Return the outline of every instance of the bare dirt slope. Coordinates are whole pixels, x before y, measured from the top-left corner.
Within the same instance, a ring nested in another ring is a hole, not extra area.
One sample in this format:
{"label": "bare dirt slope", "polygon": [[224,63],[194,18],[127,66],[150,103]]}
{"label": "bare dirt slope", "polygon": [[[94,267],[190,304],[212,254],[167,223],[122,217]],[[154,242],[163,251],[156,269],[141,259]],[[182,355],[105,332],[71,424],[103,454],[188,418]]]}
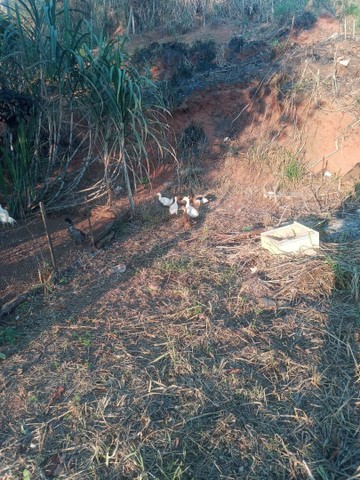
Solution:
{"label": "bare dirt slope", "polygon": [[[238,82],[227,72],[223,81],[200,91],[195,91],[174,113],[175,127],[178,132],[191,121],[203,125],[214,149],[226,135],[238,143],[242,149],[261,139],[274,143],[279,143],[296,154],[311,171],[328,170],[332,173],[342,176],[350,172],[359,161],[360,128],[359,121],[359,87],[358,82],[360,54],[357,37],[344,38],[340,33],[342,27],[337,20],[328,16],[322,16],[310,30],[293,32],[285,39],[278,40],[265,35],[266,40],[263,45],[252,50],[245,47],[260,37],[257,30],[247,39],[243,50],[247,55],[241,53],[231,57],[231,62],[241,66]],[[272,53],[270,60],[264,64],[264,55],[271,49]],[[222,78],[216,70],[213,75],[218,79]],[[349,61],[345,67],[340,61]],[[254,72],[253,65],[260,67]],[[244,70],[250,73],[243,76]]]}

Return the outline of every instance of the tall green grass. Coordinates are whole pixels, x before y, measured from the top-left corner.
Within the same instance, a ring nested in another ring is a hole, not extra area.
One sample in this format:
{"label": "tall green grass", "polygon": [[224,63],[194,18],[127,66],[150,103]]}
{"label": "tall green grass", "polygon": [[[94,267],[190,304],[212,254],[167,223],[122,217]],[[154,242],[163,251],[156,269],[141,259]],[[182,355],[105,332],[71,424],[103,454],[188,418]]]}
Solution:
{"label": "tall green grass", "polygon": [[[282,21],[291,22],[291,16],[300,13],[305,9],[320,10],[326,9],[332,11],[350,4],[351,0],[155,0],[100,0],[86,3],[82,0],[71,0],[72,7],[80,11],[86,8],[88,17],[92,22],[97,31],[113,32],[117,29],[131,33],[139,33],[151,31],[155,29],[161,29],[166,33],[175,35],[185,33],[201,25],[216,24],[223,21],[229,21],[248,24],[249,19],[257,21]],[[355,4],[359,0],[352,0]]]}
{"label": "tall green grass", "polygon": [[34,133],[33,129],[34,125],[30,121],[29,125],[25,125],[25,121],[21,120],[18,126],[16,140],[11,146],[0,146],[0,153],[1,157],[0,166],[0,190],[9,200],[11,211],[15,211],[23,216],[25,206],[24,199],[28,203],[36,198],[36,180],[35,175],[36,169],[33,162],[33,147]]}
{"label": "tall green grass", "polygon": [[360,26],[360,2],[359,0],[355,0],[352,2],[348,2],[344,7],[344,15],[352,17],[356,22],[358,29]]}
{"label": "tall green grass", "polygon": [[[101,34],[96,34],[93,23],[81,17],[81,11],[71,9],[69,0],[60,3],[53,0],[18,0],[12,9],[9,17],[2,15],[0,25],[0,73],[3,88],[12,95],[26,94],[33,103],[33,109],[7,128],[3,136],[2,159],[0,163],[0,193],[20,212],[31,208],[40,200],[45,200],[51,210],[78,203],[86,196],[95,197],[107,194],[111,201],[111,190],[115,181],[123,176],[131,200],[133,184],[149,172],[148,146],[162,150],[163,117],[166,113],[161,96],[155,85],[145,76],[138,72],[125,52],[125,40],[122,36],[110,39]],[[103,179],[84,190],[82,180],[91,163],[101,161],[105,169]]]}
{"label": "tall green grass", "polygon": [[[116,30],[131,33],[140,33],[159,28],[170,34],[179,34],[184,33],[200,25],[216,23],[220,21],[227,20],[247,24],[250,19],[257,21],[285,20],[291,22],[291,16],[307,9],[320,11],[325,9],[343,14],[346,9],[358,4],[358,0],[155,0],[67,0],[72,12],[68,20],[73,29],[79,19],[85,19],[92,24],[95,32],[109,34]],[[9,0],[11,7],[16,4],[17,0]]]}
{"label": "tall green grass", "polygon": [[282,24],[289,20],[293,16],[304,11],[307,5],[307,0],[277,0],[274,4],[273,13],[275,20]]}

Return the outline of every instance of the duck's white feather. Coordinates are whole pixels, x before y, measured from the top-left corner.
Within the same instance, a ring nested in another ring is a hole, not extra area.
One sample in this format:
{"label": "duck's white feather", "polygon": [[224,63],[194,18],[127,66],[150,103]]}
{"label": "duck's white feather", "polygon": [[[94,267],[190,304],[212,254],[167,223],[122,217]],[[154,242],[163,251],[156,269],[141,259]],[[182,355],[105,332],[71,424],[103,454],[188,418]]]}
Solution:
{"label": "duck's white feather", "polygon": [[10,216],[7,210],[2,208],[0,204],[0,222],[2,222],[4,224],[8,223],[12,225],[17,222],[16,221],[16,220]]}
{"label": "duck's white feather", "polygon": [[178,214],[178,212],[179,206],[177,201],[177,197],[175,195],[174,200],[174,201],[172,205],[170,206],[169,211],[171,215],[174,214]]}
{"label": "duck's white feather", "polygon": [[171,198],[163,197],[160,192],[156,194],[158,195],[159,201],[163,204],[161,205],[167,206],[171,206],[173,204],[174,200],[175,199]]}
{"label": "duck's white feather", "polygon": [[190,201],[189,197],[185,197],[182,199],[186,201],[185,210],[188,215],[192,218],[196,218],[200,215],[199,214],[198,210],[191,205],[190,206]]}

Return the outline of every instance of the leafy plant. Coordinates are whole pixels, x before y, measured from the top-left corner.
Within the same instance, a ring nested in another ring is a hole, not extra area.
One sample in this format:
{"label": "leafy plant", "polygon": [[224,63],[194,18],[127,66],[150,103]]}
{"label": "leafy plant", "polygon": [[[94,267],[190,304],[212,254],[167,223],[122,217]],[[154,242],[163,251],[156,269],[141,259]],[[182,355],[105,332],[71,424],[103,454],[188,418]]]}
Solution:
{"label": "leafy plant", "polygon": [[31,475],[29,470],[28,469],[24,469],[22,473],[23,480],[29,480],[31,479]]}
{"label": "leafy plant", "polygon": [[[11,16],[0,24],[0,62],[4,88],[0,95],[0,114],[7,114],[0,167],[0,191],[6,198],[8,203],[13,203],[19,214],[22,210],[31,209],[40,200],[46,201],[48,209],[54,210],[79,203],[86,195],[93,199],[106,194],[110,203],[112,187],[122,175],[126,184],[132,209],[132,190],[138,180],[147,176],[149,171],[148,148],[162,150],[163,116],[167,113],[163,106],[162,96],[157,88],[148,78],[137,71],[125,51],[125,38],[119,37],[110,40],[102,34],[96,35],[92,24],[77,10],[71,9],[68,0],[64,0],[62,7],[54,0],[19,0],[11,10]],[[89,166],[100,159],[104,168],[104,178],[82,192],[80,185]],[[75,25],[73,17],[79,19]]]}
{"label": "leafy plant", "polygon": [[358,28],[360,25],[360,6],[359,4],[351,3],[345,7],[344,11],[344,15],[346,16],[350,16],[354,18]]}
{"label": "leafy plant", "polygon": [[[14,142],[9,145],[0,145],[0,152],[1,156],[0,163],[0,191],[6,196],[11,198],[10,207],[12,211],[21,213],[24,207],[29,206],[36,196],[35,161],[33,149],[34,133],[33,124],[30,122],[26,125],[24,121],[20,120],[18,125],[16,138]],[[37,165],[38,169],[41,166]]]}
{"label": "leafy plant", "polygon": [[0,345],[9,344],[15,344],[16,332],[14,327],[1,327],[0,330]]}
{"label": "leafy plant", "polygon": [[331,257],[328,257],[327,260],[328,265],[330,266],[334,273],[335,277],[335,286],[340,290],[346,290],[349,286],[349,277],[348,273],[344,267],[339,260],[335,259]]}
{"label": "leafy plant", "polygon": [[[181,480],[185,478],[185,474],[189,467],[185,467],[183,460],[175,459],[177,460],[171,460],[165,464],[163,459],[158,467],[161,473],[164,480]],[[184,458],[186,455],[184,451]]]}
{"label": "leafy plant", "polygon": [[307,2],[306,0],[280,0],[274,3],[274,9],[273,11],[275,20],[279,23],[287,22],[292,19],[290,18],[298,13],[303,12],[306,6]]}
{"label": "leafy plant", "polygon": [[289,180],[295,182],[301,180],[303,177],[305,173],[305,168],[303,164],[293,156],[291,155],[286,161],[283,168],[284,176]]}
{"label": "leafy plant", "polygon": [[79,341],[82,346],[86,347],[90,347],[92,342],[91,335],[92,334],[88,332],[79,337]]}

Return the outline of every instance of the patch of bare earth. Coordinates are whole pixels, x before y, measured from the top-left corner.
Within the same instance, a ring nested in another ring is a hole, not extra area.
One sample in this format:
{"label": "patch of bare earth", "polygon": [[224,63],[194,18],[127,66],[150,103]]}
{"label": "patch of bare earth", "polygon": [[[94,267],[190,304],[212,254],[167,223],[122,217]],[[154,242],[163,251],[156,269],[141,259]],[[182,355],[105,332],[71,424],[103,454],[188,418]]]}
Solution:
{"label": "patch of bare earth", "polygon": [[[11,227],[0,225],[0,246],[2,254],[0,279],[1,303],[4,303],[14,297],[16,293],[27,291],[35,284],[39,282],[40,274],[45,280],[49,275],[52,269],[51,258],[42,218],[38,214],[35,218],[18,222],[15,226]],[[75,246],[68,234],[64,219],[68,214],[56,215],[47,217],[48,229],[51,235],[55,257],[59,269],[66,270],[76,259],[80,249]],[[105,208],[98,208],[92,213],[91,220],[94,236],[100,233],[110,221],[106,216]],[[88,220],[85,216],[85,211],[70,213],[77,227],[87,233],[87,248],[90,249],[91,244]]]}
{"label": "patch of bare earth", "polygon": [[[273,93],[263,96],[262,109],[249,110],[245,123],[229,131],[231,138],[225,141],[221,122],[210,125],[211,109],[202,112],[195,101],[196,118],[211,140],[201,180],[213,200],[201,208],[199,219],[188,229],[181,216],[172,218],[145,186],[136,220],[119,228],[114,244],[94,254],[86,250],[76,254],[72,265],[47,294],[33,298],[0,323],[1,360],[0,395],[0,477],[9,480],[21,478],[98,479],[156,479],[347,480],[360,478],[359,405],[359,282],[360,252],[358,242],[323,245],[316,257],[275,257],[260,247],[258,230],[296,219],[318,228],[331,216],[358,208],[358,200],[336,176],[325,177],[320,173],[296,169],[283,142],[273,145],[282,132],[265,129],[265,119],[276,113],[270,104],[278,98]],[[230,103],[222,106],[220,92],[216,102],[232,118],[251,99],[247,91],[236,106],[236,97],[226,90]],[[175,128],[187,124],[189,120],[181,110],[174,115]],[[295,97],[290,95],[279,108],[290,108]],[[163,168],[161,182],[172,173]],[[189,193],[184,187],[179,194]]]}

